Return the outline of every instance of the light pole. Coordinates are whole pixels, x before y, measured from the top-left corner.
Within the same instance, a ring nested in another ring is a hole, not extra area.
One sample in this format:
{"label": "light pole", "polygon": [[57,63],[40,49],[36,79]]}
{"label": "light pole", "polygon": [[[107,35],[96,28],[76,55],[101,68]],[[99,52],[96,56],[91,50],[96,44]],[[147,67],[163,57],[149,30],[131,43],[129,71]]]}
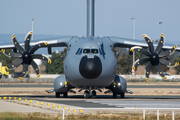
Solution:
{"label": "light pole", "polygon": [[131,18],[131,20],[134,20],[133,33],[133,39],[135,39],[135,18]]}
{"label": "light pole", "polygon": [[[33,18],[32,21],[32,32],[33,30],[33,21],[37,19]],[[32,41],[33,39],[33,33],[32,35]]]}
{"label": "light pole", "polygon": [[[33,18],[32,21],[32,32],[33,30],[33,21],[37,19]],[[31,75],[33,73],[32,70],[32,65],[31,68]],[[32,36],[31,40],[33,40],[33,33]]]}
{"label": "light pole", "polygon": [[[133,33],[133,39],[135,39],[135,18],[131,18],[131,20],[134,20]],[[134,66],[134,61],[135,53],[133,50],[133,64]],[[133,78],[134,80],[134,71],[132,71]]]}

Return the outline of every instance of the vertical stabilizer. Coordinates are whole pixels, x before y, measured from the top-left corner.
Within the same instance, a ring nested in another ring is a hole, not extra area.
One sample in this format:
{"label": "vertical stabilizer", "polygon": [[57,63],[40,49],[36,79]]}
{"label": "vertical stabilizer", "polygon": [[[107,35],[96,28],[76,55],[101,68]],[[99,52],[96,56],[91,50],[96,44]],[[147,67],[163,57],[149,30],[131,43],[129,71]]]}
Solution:
{"label": "vertical stabilizer", "polygon": [[95,0],[87,0],[87,37],[93,37],[94,35],[94,14]]}

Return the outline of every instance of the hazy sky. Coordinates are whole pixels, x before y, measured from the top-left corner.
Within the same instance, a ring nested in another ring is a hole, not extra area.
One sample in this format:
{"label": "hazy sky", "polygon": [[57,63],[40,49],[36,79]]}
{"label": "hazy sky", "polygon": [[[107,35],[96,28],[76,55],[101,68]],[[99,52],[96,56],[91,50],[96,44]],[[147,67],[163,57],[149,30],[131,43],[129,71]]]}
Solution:
{"label": "hazy sky", "polygon": [[[135,18],[136,32],[136,39],[142,39],[142,34],[147,34],[153,39],[159,39],[160,32],[163,32],[165,36],[167,42],[175,44],[177,42],[180,44],[179,36],[180,32],[180,0],[95,0],[95,35],[97,36],[101,35],[106,36],[116,36],[129,38],[133,38],[133,20],[130,19],[133,17]],[[37,18],[34,22],[34,37],[36,34],[53,35],[81,35],[86,36],[86,0],[0,0],[0,33],[11,34],[25,34],[32,30],[32,18]],[[164,22],[159,27],[158,23],[160,22]]]}

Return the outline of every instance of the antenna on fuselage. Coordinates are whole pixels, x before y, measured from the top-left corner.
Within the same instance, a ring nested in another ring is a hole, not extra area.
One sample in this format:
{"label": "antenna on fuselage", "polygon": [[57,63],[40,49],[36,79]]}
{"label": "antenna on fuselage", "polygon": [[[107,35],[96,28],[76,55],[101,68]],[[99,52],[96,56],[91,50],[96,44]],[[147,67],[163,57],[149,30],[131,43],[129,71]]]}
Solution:
{"label": "antenna on fuselage", "polygon": [[87,0],[87,37],[89,38],[94,37],[94,14],[95,0]]}

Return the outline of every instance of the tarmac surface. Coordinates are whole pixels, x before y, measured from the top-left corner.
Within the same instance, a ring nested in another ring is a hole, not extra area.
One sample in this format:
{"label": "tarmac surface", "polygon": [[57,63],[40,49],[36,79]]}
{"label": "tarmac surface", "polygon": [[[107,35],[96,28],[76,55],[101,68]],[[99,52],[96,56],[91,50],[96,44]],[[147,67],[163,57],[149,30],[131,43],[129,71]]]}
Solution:
{"label": "tarmac surface", "polygon": [[[96,113],[100,111],[98,110],[102,110],[108,112],[123,112],[130,108],[132,112],[135,109],[141,109],[141,113],[143,108],[144,109],[156,109],[154,110],[161,109],[171,109],[176,110],[176,112],[180,113],[180,95],[130,95],[126,94],[124,99],[121,99],[119,95],[116,99],[112,98],[112,95],[97,95],[95,99],[90,98],[86,99],[85,100],[83,95],[77,95],[72,94],[67,97],[69,98],[63,98],[62,96],[59,98],[55,98],[55,95],[24,95],[26,94],[18,95],[7,94],[5,95],[0,95],[1,98],[0,103],[0,112],[12,111],[15,112],[35,112],[54,113],[58,113],[58,111],[51,110],[47,109],[47,104],[49,103],[52,109],[52,105],[56,105],[56,110],[58,109],[57,106],[61,106],[61,109],[66,106],[68,113],[68,109],[70,108],[78,110],[83,109],[83,112],[90,113]],[[7,84],[2,84],[1,83],[0,88],[41,88],[45,87],[49,88],[53,88],[53,84],[43,85],[45,84],[13,84],[15,85]],[[178,88],[176,89],[180,88],[180,86],[176,85],[128,85],[128,89],[131,88],[171,88]],[[1,99],[6,96],[7,98],[6,102],[5,101]],[[30,101],[31,100],[33,101],[32,105],[29,105]],[[42,108],[40,106],[43,101],[44,105]],[[7,101],[9,97],[11,97],[11,101]],[[20,97],[22,101],[18,103],[18,101]],[[14,97],[16,97],[16,102],[13,101]],[[25,103],[25,99],[27,99],[27,104],[23,104]],[[38,101],[38,105],[36,105],[35,101]]]}
{"label": "tarmac surface", "polygon": [[[133,95],[125,95],[127,96],[123,99],[121,99],[118,95],[118,98],[114,99],[113,100],[112,95],[97,95],[97,98],[93,99],[92,98],[86,99],[83,98],[83,95],[69,95],[68,98],[55,98],[55,96],[53,95],[18,95],[14,96],[12,95],[6,96],[11,98],[15,97],[20,98],[23,100],[27,99],[28,100],[39,101],[44,102],[48,102],[56,104],[61,104],[68,105],[76,107],[89,108],[135,108],[133,107],[140,108],[180,108],[180,96],[165,95],[161,96],[151,95],[152,96],[142,95],[135,96]],[[4,97],[5,96],[0,96],[0,97]]]}
{"label": "tarmac surface", "polygon": [[[0,84],[0,87],[7,87],[5,88],[10,87],[19,87],[17,88],[26,87],[33,87],[31,88],[36,87],[41,87],[39,88],[43,87],[47,87],[52,88],[54,87],[53,83],[52,85],[42,84]],[[176,85],[127,85],[127,88],[180,88],[180,86]]]}

